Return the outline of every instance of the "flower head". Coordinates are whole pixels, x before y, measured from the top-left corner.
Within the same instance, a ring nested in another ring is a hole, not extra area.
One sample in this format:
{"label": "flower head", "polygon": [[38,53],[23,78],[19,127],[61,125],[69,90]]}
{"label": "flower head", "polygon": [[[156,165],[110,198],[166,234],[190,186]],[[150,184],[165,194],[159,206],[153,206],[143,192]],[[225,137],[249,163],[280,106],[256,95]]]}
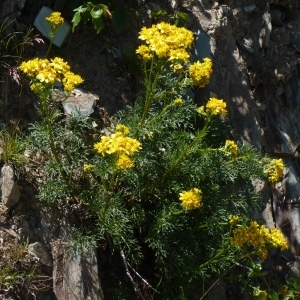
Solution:
{"label": "flower head", "polygon": [[174,100],[173,103],[174,106],[180,106],[184,103],[183,102],[182,98],[178,98]]}
{"label": "flower head", "polygon": [[183,191],[183,192],[179,194],[181,196],[178,198],[182,201],[181,205],[182,205],[184,209],[189,210],[195,209],[201,207],[202,195],[201,189],[193,188],[191,190],[187,191]]}
{"label": "flower head", "polygon": [[222,100],[221,100],[214,98],[210,98],[205,107],[206,107],[206,113],[210,114],[211,115],[217,115],[226,116],[227,112],[226,107],[226,103]]}
{"label": "flower head", "polygon": [[64,77],[62,80],[63,86],[64,84],[64,89],[65,91],[70,93],[74,90],[75,86],[79,85],[80,84],[84,81],[82,77],[79,75],[72,73],[74,72],[69,71],[65,73],[64,72]]}
{"label": "flower head", "polygon": [[[131,138],[126,136],[125,137],[123,132],[117,131],[109,136],[102,136],[100,142],[94,144],[94,149],[99,153],[103,155],[103,156],[107,154],[113,154],[115,153],[119,155],[126,154],[124,155],[130,156],[137,152],[141,149],[141,145],[139,141],[133,138]],[[128,129],[125,125],[124,127]]]}
{"label": "flower head", "polygon": [[271,183],[275,183],[279,181],[279,179],[283,176],[284,166],[282,159],[272,159],[269,164],[265,167],[264,173],[268,178],[268,179]]}
{"label": "flower head", "polygon": [[95,169],[95,165],[89,164],[84,164],[83,169],[84,172],[88,172],[92,170],[94,167]]}
{"label": "flower head", "polygon": [[187,50],[191,47],[193,40],[193,33],[185,28],[180,28],[174,25],[168,23],[162,22],[154,25],[150,28],[143,27],[139,34],[139,39],[146,43],[140,46],[139,46],[135,53],[139,54],[144,60],[149,60],[155,56],[159,58],[166,58],[170,61],[181,62],[187,62],[189,58],[189,54]]}
{"label": "flower head", "polygon": [[121,169],[125,169],[132,168],[134,167],[134,163],[133,162],[130,158],[130,157],[125,154],[121,154],[119,157],[118,161],[117,162],[117,167]]}
{"label": "flower head", "polygon": [[118,124],[116,127],[116,132],[120,132],[125,136],[129,134],[130,130],[128,127],[122,124]]}
{"label": "flower head", "polygon": [[281,232],[277,228],[270,230],[264,225],[259,225],[256,221],[252,221],[249,226],[244,225],[244,226],[236,228],[233,232],[233,236],[230,241],[237,247],[241,248],[247,245],[253,246],[257,250],[257,254],[261,260],[266,260],[268,253],[267,248],[274,247],[283,250],[289,248],[285,238]]}
{"label": "flower head", "polygon": [[[19,69],[30,77],[34,83],[37,82],[41,83],[45,86],[53,85],[55,81],[63,83],[65,91],[70,92],[78,85],[83,82],[82,76],[77,75],[70,71],[70,66],[62,58],[56,57],[50,60],[46,59],[41,59],[37,58],[21,63]],[[39,85],[32,84],[31,89],[36,93],[41,90]],[[36,88],[39,86],[39,89]]]}
{"label": "flower head", "polygon": [[52,33],[55,33],[62,24],[63,26],[64,20],[63,16],[62,18],[60,12],[52,12],[50,16],[45,18],[48,23],[50,24]]}
{"label": "flower head", "polygon": [[199,86],[200,87],[205,87],[209,82],[210,77],[212,73],[212,61],[208,58],[204,58],[203,63],[201,63],[198,61],[190,65],[189,70],[190,77],[191,77],[195,85]]}
{"label": "flower head", "polygon": [[237,215],[229,215],[228,220],[229,218],[229,223],[233,226],[235,226],[237,223],[239,219],[239,216]]}
{"label": "flower head", "polygon": [[237,144],[233,141],[229,140],[226,140],[225,145],[225,150],[227,153],[227,155],[229,155],[233,157],[236,157],[238,153],[238,148]]}

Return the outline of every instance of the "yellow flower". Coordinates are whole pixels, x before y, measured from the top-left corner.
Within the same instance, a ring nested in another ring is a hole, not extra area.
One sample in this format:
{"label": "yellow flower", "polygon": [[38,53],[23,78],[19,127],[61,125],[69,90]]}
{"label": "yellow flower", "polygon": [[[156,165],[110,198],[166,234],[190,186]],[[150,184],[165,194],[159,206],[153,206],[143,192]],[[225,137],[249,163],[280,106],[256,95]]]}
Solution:
{"label": "yellow flower", "polygon": [[117,163],[117,167],[121,169],[126,169],[135,167],[134,166],[134,164],[132,160],[127,155],[123,154],[121,155],[120,155],[118,160]]}
{"label": "yellow flower", "polygon": [[227,112],[226,107],[226,103],[222,100],[221,100],[214,98],[210,98],[207,104],[206,105],[206,112],[209,114],[213,115],[217,115],[226,116]]}
{"label": "yellow flower", "polygon": [[171,66],[173,70],[174,73],[179,73],[183,71],[183,65],[179,64],[172,64]]}
{"label": "yellow flower", "polygon": [[116,131],[119,132],[120,132],[125,136],[129,134],[130,130],[128,127],[122,124],[118,124],[116,127]]}
{"label": "yellow flower", "polygon": [[237,223],[239,219],[239,216],[237,215],[229,215],[228,220],[229,218],[229,223],[233,226],[235,226]]}
{"label": "yellow flower", "polygon": [[191,190],[187,191],[183,191],[183,192],[179,194],[181,196],[178,198],[182,201],[181,205],[182,205],[184,209],[189,210],[195,209],[201,207],[202,195],[201,189],[193,188]]}
{"label": "yellow flower", "polygon": [[64,77],[62,80],[62,82],[64,86],[64,90],[70,93],[74,90],[75,86],[76,86],[80,84],[84,81],[81,76],[77,75],[70,71],[64,73]]}
{"label": "yellow flower", "polygon": [[269,164],[265,167],[264,173],[268,178],[268,179],[271,183],[275,183],[279,181],[282,176],[283,176],[284,166],[282,159],[272,159]]}
{"label": "yellow flower", "polygon": [[212,73],[212,61],[208,58],[204,58],[203,63],[201,63],[198,61],[190,65],[189,70],[190,77],[191,77],[195,85],[199,86],[200,87],[205,87],[209,82],[210,77]]}
{"label": "yellow flower", "polygon": [[[83,82],[82,76],[77,75],[70,71],[70,66],[62,58],[56,57],[50,61],[47,59],[41,59],[37,58],[30,60],[26,62],[22,62],[19,69],[30,77],[34,81],[38,81],[46,86],[53,84],[57,81],[63,83],[66,92],[70,92],[78,85]],[[32,84],[31,88],[35,93],[37,90],[37,86],[33,85]]]}
{"label": "yellow flower", "polygon": [[84,172],[88,172],[92,170],[95,166],[96,165],[88,164],[84,164],[83,168]]}
{"label": "yellow flower", "polygon": [[190,49],[193,41],[193,33],[185,28],[179,28],[173,25],[163,22],[154,25],[150,28],[143,27],[139,34],[139,39],[145,42],[146,44],[139,46],[136,53],[142,56],[142,58],[146,60],[151,59],[155,55],[159,58],[169,58],[167,60],[179,62],[177,61],[185,62],[189,59],[189,55],[186,49]]}
{"label": "yellow flower", "polygon": [[182,98],[178,98],[174,100],[173,103],[174,106],[180,106],[184,103],[183,102]]}
{"label": "yellow flower", "polygon": [[254,291],[254,296],[256,300],[265,300],[267,299],[267,295],[268,295],[266,291],[265,290],[261,290],[257,288]]}
{"label": "yellow flower", "polygon": [[94,148],[96,151],[104,156],[106,154],[113,154],[115,153],[119,155],[125,154],[129,156],[133,155],[134,153],[139,151],[141,149],[141,145],[139,141],[137,140],[123,135],[123,133],[119,131],[108,136],[105,136],[101,137],[101,141],[97,143],[94,144]]}
{"label": "yellow flower", "polygon": [[52,12],[50,16],[45,18],[48,23],[49,23],[51,27],[51,31],[54,33],[56,32],[61,25],[63,25],[64,21],[64,18],[62,17],[60,12]]}
{"label": "yellow flower", "polygon": [[225,151],[229,152],[229,155],[233,156],[231,157],[236,157],[238,153],[238,148],[237,144],[233,141],[229,140],[226,140],[225,145]]}
{"label": "yellow flower", "polygon": [[152,55],[150,48],[145,45],[141,45],[141,47],[140,45],[136,51],[136,53],[140,55],[144,60],[149,60],[153,57],[153,53]]}
{"label": "yellow flower", "polygon": [[283,250],[289,248],[285,238],[281,232],[277,229],[270,230],[264,225],[259,225],[256,221],[252,221],[249,226],[244,225],[244,226],[236,228],[233,232],[233,237],[231,237],[231,242],[236,246],[240,248],[246,245],[250,245],[256,248],[257,254],[261,260],[265,260],[267,258],[268,254],[267,248],[274,247]]}

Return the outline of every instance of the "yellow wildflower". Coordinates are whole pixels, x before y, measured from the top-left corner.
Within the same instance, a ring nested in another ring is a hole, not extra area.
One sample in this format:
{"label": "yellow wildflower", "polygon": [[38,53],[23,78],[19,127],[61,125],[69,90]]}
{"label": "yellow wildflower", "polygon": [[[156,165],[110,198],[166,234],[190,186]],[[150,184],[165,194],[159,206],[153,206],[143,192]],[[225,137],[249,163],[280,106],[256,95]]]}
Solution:
{"label": "yellow wildflower", "polygon": [[134,163],[133,162],[130,158],[130,157],[124,154],[120,155],[118,160],[117,163],[117,167],[121,169],[125,169],[132,168],[134,167]]}
{"label": "yellow wildflower", "polygon": [[208,58],[204,58],[203,63],[201,63],[198,61],[190,65],[189,70],[190,77],[191,77],[195,85],[199,86],[200,87],[205,87],[209,82],[210,77],[212,73],[212,61]]}
{"label": "yellow wildflower", "polygon": [[173,103],[174,106],[180,106],[184,103],[183,102],[182,98],[178,98],[174,100]]}
{"label": "yellow wildflower", "polygon": [[261,260],[265,260],[268,254],[267,247],[274,247],[279,248],[282,250],[287,249],[288,245],[285,238],[281,232],[277,229],[270,230],[264,225],[259,225],[256,221],[252,221],[249,226],[244,226],[236,228],[233,232],[233,236],[230,241],[236,246],[241,248],[246,245],[249,245],[255,247],[257,251],[257,253]]}
{"label": "yellow wildflower", "polygon": [[51,27],[51,31],[54,33],[56,32],[61,25],[63,25],[64,21],[64,18],[62,17],[60,12],[52,12],[50,16],[45,18],[48,23],[49,23]]}
{"label": "yellow wildflower", "polygon": [[122,124],[118,124],[116,127],[116,131],[119,132],[120,132],[125,136],[129,134],[130,130],[128,127]]}
{"label": "yellow wildflower", "polygon": [[237,215],[229,215],[228,220],[229,218],[229,223],[233,226],[235,226],[237,223],[239,219],[239,216]]}
{"label": "yellow wildflower", "polygon": [[195,209],[201,207],[202,194],[201,190],[196,188],[192,188],[191,190],[187,191],[183,191],[183,192],[178,195],[180,195],[179,199],[182,201],[181,205],[182,205],[184,209],[189,210]]}
{"label": "yellow wildflower", "polygon": [[230,156],[235,157],[237,156],[238,152],[238,148],[237,144],[233,141],[229,140],[226,140],[225,145],[225,151],[227,151]]}
{"label": "yellow wildflower", "polygon": [[264,173],[268,178],[268,179],[271,183],[275,183],[279,181],[282,176],[283,176],[284,166],[282,159],[272,159],[269,164],[265,167]]}
{"label": "yellow wildflower", "polygon": [[104,156],[106,154],[113,154],[115,153],[120,155],[125,154],[129,156],[134,154],[134,153],[139,151],[141,149],[141,145],[139,141],[135,139],[129,137],[123,136],[122,132],[117,132],[109,136],[105,136],[101,137],[101,141],[97,143],[94,144],[94,148],[96,151]]}
{"label": "yellow wildflower", "polygon": [[206,105],[206,112],[209,114],[213,115],[217,115],[226,116],[227,112],[226,107],[226,103],[222,100],[221,100],[214,98],[210,98],[207,104]]}
{"label": "yellow wildflower", "polygon": [[144,45],[140,45],[136,51],[136,53],[140,55],[144,60],[149,60],[153,57],[153,53],[152,55],[151,51],[148,46]]}
{"label": "yellow wildflower", "polygon": [[95,166],[96,165],[88,164],[84,164],[83,168],[84,172],[88,172],[92,170]]}
{"label": "yellow wildflower", "polygon": [[266,291],[265,290],[261,290],[257,288],[257,289],[254,290],[254,296],[256,300],[265,300],[267,299],[267,295],[268,295]]}
{"label": "yellow wildflower", "polygon": [[176,64],[172,64],[171,67],[174,73],[179,73],[183,71],[183,65],[182,65],[178,63]]}
{"label": "yellow wildflower", "polygon": [[64,72],[64,77],[62,80],[63,86],[64,84],[64,89],[65,91],[70,93],[74,90],[75,86],[79,85],[80,84],[84,81],[81,76],[77,75],[70,71],[69,71],[65,73]]}
{"label": "yellow wildflower", "polygon": [[[83,82],[83,79],[79,76],[70,71],[70,66],[62,58],[56,57],[50,61],[47,59],[41,59],[37,58],[30,60],[26,62],[22,62],[19,69],[30,77],[34,81],[38,81],[46,85],[51,84],[53,85],[56,81],[63,83],[65,91],[70,92],[78,85]],[[36,92],[37,90],[37,86],[32,84],[31,89]]]}
{"label": "yellow wildflower", "polygon": [[146,60],[151,59],[155,55],[159,58],[167,58],[171,61],[181,61],[185,62],[189,59],[189,55],[187,51],[191,47],[193,40],[193,33],[185,28],[179,28],[174,25],[169,24],[162,21],[161,23],[154,25],[150,28],[143,27],[139,34],[139,39],[145,42],[146,44],[139,46],[136,53],[142,56],[142,58]]}

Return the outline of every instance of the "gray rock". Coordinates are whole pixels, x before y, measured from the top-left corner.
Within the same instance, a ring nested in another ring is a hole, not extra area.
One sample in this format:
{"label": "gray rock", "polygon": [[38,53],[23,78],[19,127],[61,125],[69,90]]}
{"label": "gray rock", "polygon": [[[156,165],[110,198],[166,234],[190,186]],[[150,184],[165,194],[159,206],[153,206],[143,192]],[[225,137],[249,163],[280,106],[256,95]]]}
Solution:
{"label": "gray rock", "polygon": [[245,12],[251,12],[255,10],[257,8],[255,4],[250,4],[252,5],[245,6],[244,9]]}
{"label": "gray rock", "polygon": [[97,96],[93,94],[84,92],[84,91],[79,89],[75,89],[72,93],[67,99],[63,101],[63,105],[64,111],[67,116],[71,116],[75,117],[79,116],[83,117],[87,117],[94,112],[95,101],[99,99]]}
{"label": "gray rock", "polygon": [[61,243],[56,243],[52,245],[53,263],[53,272],[54,284],[53,289],[57,299],[72,300],[100,300],[104,299],[103,293],[98,273],[97,257],[94,251],[90,251],[89,253],[78,257],[72,258],[68,256],[68,252],[65,245]]}
{"label": "gray rock", "polygon": [[19,185],[18,184],[15,180],[15,176],[14,171],[12,166],[8,165],[4,165],[1,170],[1,183],[2,201],[5,206],[9,208],[13,206],[19,202],[21,194]]}
{"label": "gray rock", "polygon": [[29,244],[28,247],[28,252],[32,255],[39,260],[39,262],[43,264],[44,265],[51,267],[53,265],[51,257],[45,245],[39,242],[34,242],[36,243]]}

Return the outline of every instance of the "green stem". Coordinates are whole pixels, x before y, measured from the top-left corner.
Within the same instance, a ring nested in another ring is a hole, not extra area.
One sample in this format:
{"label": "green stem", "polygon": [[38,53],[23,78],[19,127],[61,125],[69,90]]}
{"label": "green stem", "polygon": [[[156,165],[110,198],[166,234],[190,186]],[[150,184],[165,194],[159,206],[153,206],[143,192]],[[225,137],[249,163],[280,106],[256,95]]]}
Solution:
{"label": "green stem", "polygon": [[165,172],[162,178],[162,181],[164,181],[167,176],[176,168],[178,164],[180,164],[187,154],[187,153],[200,139],[204,137],[207,131],[209,122],[209,120],[208,118],[205,122],[203,129],[199,132],[195,138],[190,144],[185,147],[176,161],[171,167],[170,169]]}
{"label": "green stem", "polygon": [[48,107],[48,103],[47,98],[48,100],[49,95],[41,95],[40,97],[41,113],[44,125],[46,129],[48,135],[50,146],[51,152],[53,156],[55,161],[59,167],[59,171],[61,175],[67,186],[71,189],[67,174],[63,168],[63,167],[56,148],[55,145],[53,133],[53,129],[51,123],[51,117],[49,112],[50,108]]}
{"label": "green stem", "polygon": [[206,262],[202,264],[198,267],[199,269],[204,268],[213,263],[217,261],[223,254],[227,249],[228,248],[224,246],[217,254]]}
{"label": "green stem", "polygon": [[152,84],[151,80],[152,82],[152,76],[154,64],[154,59],[152,59],[151,66],[149,72],[149,76],[146,80],[146,94],[145,105],[141,121],[140,120],[140,125],[143,125],[146,118],[148,114],[150,108],[153,101],[153,94],[156,88],[157,83],[163,66],[164,65],[159,62],[158,65],[158,70],[157,70]]}

